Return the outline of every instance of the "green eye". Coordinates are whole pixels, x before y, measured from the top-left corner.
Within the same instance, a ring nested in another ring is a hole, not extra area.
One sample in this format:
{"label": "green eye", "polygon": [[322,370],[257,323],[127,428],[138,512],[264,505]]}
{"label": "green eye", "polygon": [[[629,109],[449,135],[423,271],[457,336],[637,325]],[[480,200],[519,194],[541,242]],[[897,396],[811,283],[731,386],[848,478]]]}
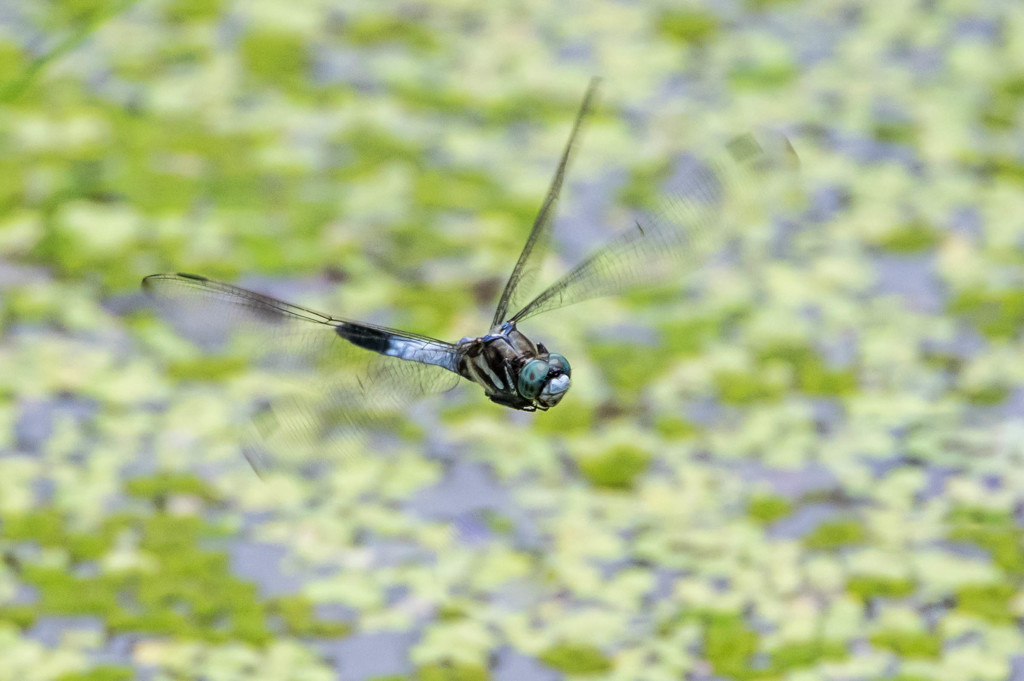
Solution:
{"label": "green eye", "polygon": [[571,368],[567,359],[562,355],[555,353],[551,353],[549,356],[549,362],[553,368],[560,368],[566,376],[571,376]]}
{"label": "green eye", "polygon": [[547,362],[535,359],[527,363],[520,372],[517,383],[517,390],[522,397],[529,399],[535,398],[540,392],[549,370],[549,366]]}

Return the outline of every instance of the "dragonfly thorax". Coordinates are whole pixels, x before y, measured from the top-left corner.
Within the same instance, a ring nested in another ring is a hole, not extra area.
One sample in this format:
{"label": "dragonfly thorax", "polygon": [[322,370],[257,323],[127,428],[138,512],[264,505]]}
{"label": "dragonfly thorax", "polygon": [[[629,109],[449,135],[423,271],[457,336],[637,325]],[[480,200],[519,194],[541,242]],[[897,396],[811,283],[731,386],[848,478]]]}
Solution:
{"label": "dragonfly thorax", "polygon": [[525,411],[546,410],[558,404],[570,386],[571,367],[564,356],[550,352],[541,344],[535,344],[511,324],[506,324],[496,333],[476,338],[463,338],[458,344],[460,354],[459,373],[464,377],[481,385],[490,399],[496,403]]}

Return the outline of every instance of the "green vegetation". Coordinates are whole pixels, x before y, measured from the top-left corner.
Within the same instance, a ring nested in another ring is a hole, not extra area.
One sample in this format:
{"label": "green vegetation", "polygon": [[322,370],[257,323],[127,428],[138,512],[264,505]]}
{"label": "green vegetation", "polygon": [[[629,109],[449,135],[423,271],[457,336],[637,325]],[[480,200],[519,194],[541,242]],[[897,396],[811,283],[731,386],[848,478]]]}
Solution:
{"label": "green vegetation", "polygon": [[934,227],[924,222],[916,221],[898,227],[887,232],[876,240],[876,246],[884,251],[903,254],[923,252],[934,248],[940,241],[941,235]]}
{"label": "green vegetation", "polygon": [[303,36],[291,33],[262,30],[251,32],[243,37],[241,44],[241,55],[244,63],[251,75],[265,84],[283,87],[294,92],[301,92],[309,81],[305,76],[309,65],[308,44]]}
{"label": "green vegetation", "polygon": [[540,653],[539,658],[544,664],[567,674],[576,675],[597,674],[612,670],[612,661],[598,649],[585,644],[574,644],[564,643],[552,647]]}
{"label": "green vegetation", "polygon": [[793,375],[793,387],[809,395],[820,396],[841,396],[852,393],[857,388],[857,376],[852,370],[829,369],[819,354],[810,348],[799,344],[788,344],[782,343],[761,349],[757,354],[758,361],[764,368],[778,363],[786,366]]}
{"label": "green vegetation", "polygon": [[[111,631],[146,633],[215,642],[239,640],[262,646],[272,640],[275,631],[301,637],[336,637],[348,634],[347,624],[321,621],[314,616],[311,603],[302,596],[289,596],[262,603],[253,584],[235,578],[231,573],[227,553],[203,548],[224,533],[196,517],[171,515],[158,511],[148,515],[120,514],[107,517],[98,528],[72,530],[69,519],[53,508],[3,518],[2,539],[17,544],[29,542],[66,552],[72,566],[47,566],[28,563],[20,568],[22,580],[39,590],[39,602],[29,610],[21,606],[0,607],[0,618],[25,628],[39,615],[92,615],[102,617]],[[130,494],[151,501],[158,510],[167,496],[189,494],[209,503],[218,496],[200,480],[184,475],[164,473],[150,478],[140,478],[128,484]],[[139,567],[99,571],[81,568],[107,555],[121,538],[131,538],[143,559]]]}
{"label": "green vegetation", "polygon": [[673,41],[688,45],[694,45],[699,46],[708,43],[719,32],[719,21],[715,15],[708,13],[696,11],[677,11],[663,14],[659,19],[657,25],[658,32],[663,36]]}
{"label": "green vegetation", "polygon": [[916,590],[916,584],[910,579],[863,575],[853,577],[847,581],[846,589],[849,593],[856,596],[863,601],[867,601],[873,598],[902,598],[908,596]]}
{"label": "green vegetation", "polygon": [[771,661],[770,668],[772,674],[783,674],[791,670],[812,666],[821,662],[833,662],[845,659],[849,656],[847,645],[841,641],[825,640],[813,640],[809,641],[789,643],[772,651],[770,657]]}
{"label": "green vegetation", "polygon": [[912,145],[916,144],[919,134],[918,127],[910,122],[890,120],[877,122],[873,127],[873,137],[880,142],[891,144],[908,145]]}
{"label": "green vegetation", "polygon": [[559,404],[556,411],[538,414],[533,423],[533,429],[537,432],[555,435],[576,435],[590,432],[595,422],[595,411],[594,406],[573,398],[573,394],[570,389],[569,396]]}
{"label": "green vegetation", "polygon": [[794,64],[787,61],[782,62],[757,65],[737,68],[729,74],[729,79],[732,86],[738,89],[776,89],[784,87],[796,79],[800,72]]}
{"label": "green vegetation", "polygon": [[954,594],[959,611],[996,624],[1006,624],[1012,621],[1015,617],[1010,608],[1010,601],[1016,594],[1019,588],[1011,584],[1001,582],[986,584],[972,584],[959,587]]}
{"label": "green vegetation", "polygon": [[671,416],[661,416],[655,423],[655,428],[659,435],[668,440],[683,440],[692,438],[701,431],[700,427],[693,423],[683,418]]}
{"label": "green vegetation", "polygon": [[192,475],[164,471],[151,476],[132,479],[126,483],[125,490],[129,495],[156,503],[161,502],[172,496],[194,496],[205,502],[213,502],[219,499],[219,494],[203,480]]}
{"label": "green vegetation", "polygon": [[592,485],[602,488],[622,490],[632,489],[637,477],[646,471],[651,459],[649,452],[636,446],[621,443],[597,454],[581,457],[577,462],[582,474]]}
{"label": "green vegetation", "polygon": [[1012,514],[1007,512],[968,507],[960,507],[953,510],[948,518],[951,528],[947,536],[952,541],[971,543],[988,551],[994,563],[1008,574],[1018,579],[1024,578],[1024,529],[1020,528]]}
{"label": "green vegetation", "polygon": [[737,405],[742,405],[760,402],[771,402],[778,401],[785,393],[785,386],[778,383],[761,380],[758,376],[736,371],[720,371],[715,373],[715,382],[719,397],[725,403]]}
{"label": "green vegetation", "polygon": [[601,369],[606,380],[615,393],[623,397],[637,394],[665,368],[649,361],[652,353],[634,344],[602,342],[591,345],[589,349],[591,356]]}
{"label": "green vegetation", "polygon": [[794,508],[792,502],[784,497],[773,495],[761,495],[750,499],[747,509],[747,516],[760,524],[768,525],[790,514]]}
{"label": "green vegetation", "polygon": [[863,543],[866,539],[866,534],[861,524],[853,520],[839,520],[820,524],[814,531],[804,537],[803,541],[806,547],[813,550],[833,550]]}
{"label": "green vegetation", "polygon": [[869,640],[874,647],[892,651],[903,657],[937,659],[942,651],[943,641],[941,637],[931,633],[918,631],[884,630],[872,634]]}
{"label": "green vegetation", "polygon": [[661,189],[663,182],[671,175],[672,167],[669,162],[660,162],[650,165],[633,169],[626,182],[619,190],[618,199],[623,205],[637,209],[653,209],[663,197]]}
{"label": "green vegetation", "polygon": [[219,16],[222,10],[222,0],[173,0],[166,5],[165,11],[169,19],[180,22],[197,21],[210,21]]}
{"label": "green vegetation", "polygon": [[741,616],[729,613],[710,613],[700,618],[704,625],[704,655],[717,676],[738,679],[746,679],[751,678],[749,666],[750,660],[759,648],[759,638],[756,632],[750,629]]}
{"label": "green vegetation", "polygon": [[951,298],[947,306],[947,311],[952,314],[961,315],[976,326],[981,333],[992,339],[1006,339],[1015,336],[1024,322],[1024,290],[1013,289],[998,291],[974,289],[962,292]]}
{"label": "green vegetation", "polygon": [[345,41],[354,46],[367,47],[390,43],[399,43],[420,51],[434,51],[441,45],[437,33],[433,32],[421,22],[405,20],[389,14],[359,16],[346,24],[340,34]]}
{"label": "green vegetation", "polygon": [[129,681],[135,677],[135,673],[133,669],[128,667],[103,665],[95,667],[88,671],[63,674],[57,677],[54,681]]}
{"label": "green vegetation", "polygon": [[487,681],[490,677],[488,671],[482,666],[453,663],[422,666],[418,671],[415,681]]}

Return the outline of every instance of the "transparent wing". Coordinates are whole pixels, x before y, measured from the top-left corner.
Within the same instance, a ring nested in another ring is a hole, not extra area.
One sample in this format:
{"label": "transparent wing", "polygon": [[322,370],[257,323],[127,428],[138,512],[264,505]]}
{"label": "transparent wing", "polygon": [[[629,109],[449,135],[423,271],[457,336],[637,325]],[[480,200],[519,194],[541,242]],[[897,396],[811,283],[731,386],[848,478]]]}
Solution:
{"label": "transparent wing", "polygon": [[636,285],[661,283],[691,273],[733,237],[742,234],[754,211],[773,201],[775,192],[793,193],[798,176],[799,160],[788,139],[781,134],[763,132],[746,134],[729,141],[722,159],[692,165],[665,191],[665,198],[651,211],[582,262],[517,312],[510,321],[517,322],[538,314],[592,298],[619,293]]}
{"label": "transparent wing", "polygon": [[594,77],[590,82],[555,174],[544,201],[534,223],[526,243],[504,289],[491,324],[492,330],[498,328],[505,321],[508,310],[522,304],[529,294],[550,237],[550,229],[566,171],[572,155],[583,121],[592,109],[601,80]]}
{"label": "transparent wing", "polygon": [[387,422],[412,398],[451,388],[460,380],[457,371],[458,354],[454,345],[432,338],[372,324],[334,317],[238,287],[191,274],[159,274],[146,277],[141,284],[160,309],[182,333],[205,346],[218,345],[247,357],[260,372],[260,384],[246,410],[253,422],[245,430],[245,455],[260,475],[283,461],[307,463],[348,453],[365,443],[368,431]]}

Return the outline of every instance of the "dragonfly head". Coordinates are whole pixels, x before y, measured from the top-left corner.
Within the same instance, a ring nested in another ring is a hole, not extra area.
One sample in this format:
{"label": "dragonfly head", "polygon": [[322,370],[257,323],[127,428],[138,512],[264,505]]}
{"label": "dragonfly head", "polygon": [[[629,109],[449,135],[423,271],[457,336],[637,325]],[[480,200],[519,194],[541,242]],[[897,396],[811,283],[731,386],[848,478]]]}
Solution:
{"label": "dragonfly head", "polygon": [[555,353],[543,353],[528,361],[520,370],[517,382],[517,390],[522,397],[532,401],[538,409],[545,410],[558,404],[570,387],[571,368],[567,359],[562,355]]}

